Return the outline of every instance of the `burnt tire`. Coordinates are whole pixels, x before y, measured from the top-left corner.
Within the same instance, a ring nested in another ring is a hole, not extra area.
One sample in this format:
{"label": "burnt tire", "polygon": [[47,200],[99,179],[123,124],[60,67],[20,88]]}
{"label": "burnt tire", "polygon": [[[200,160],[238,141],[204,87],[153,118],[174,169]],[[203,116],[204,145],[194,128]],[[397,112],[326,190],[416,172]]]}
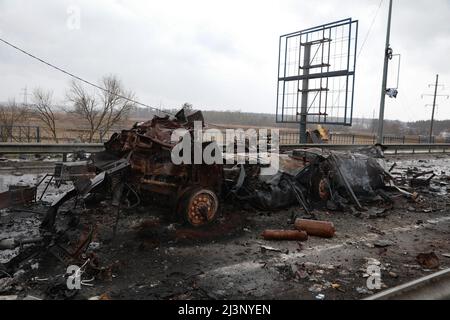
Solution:
{"label": "burnt tire", "polygon": [[178,216],[182,217],[183,221],[193,227],[201,227],[209,224],[217,218],[219,211],[219,199],[215,192],[209,189],[201,188],[194,188],[186,191],[182,196],[178,205],[177,212]]}

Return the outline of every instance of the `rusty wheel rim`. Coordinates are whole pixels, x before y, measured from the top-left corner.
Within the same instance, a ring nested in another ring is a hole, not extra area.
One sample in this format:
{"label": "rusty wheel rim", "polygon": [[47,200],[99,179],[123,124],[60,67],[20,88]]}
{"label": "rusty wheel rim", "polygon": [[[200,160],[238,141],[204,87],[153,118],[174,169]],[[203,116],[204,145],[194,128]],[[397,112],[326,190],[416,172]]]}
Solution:
{"label": "rusty wheel rim", "polygon": [[192,195],[189,198],[187,210],[187,217],[190,224],[194,226],[201,226],[210,222],[215,218],[217,212],[218,206],[218,199],[214,192],[207,190],[201,190],[196,192]]}
{"label": "rusty wheel rim", "polygon": [[321,180],[319,184],[319,197],[323,200],[329,200],[330,195],[329,193],[328,182],[325,178]]}

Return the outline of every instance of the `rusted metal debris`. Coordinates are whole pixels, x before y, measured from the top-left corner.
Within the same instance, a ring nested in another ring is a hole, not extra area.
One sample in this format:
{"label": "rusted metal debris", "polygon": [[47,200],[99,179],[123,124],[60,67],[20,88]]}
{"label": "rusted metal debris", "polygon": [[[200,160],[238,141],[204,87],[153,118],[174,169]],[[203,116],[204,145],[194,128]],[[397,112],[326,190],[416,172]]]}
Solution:
{"label": "rusted metal debris", "polygon": [[2,209],[29,204],[35,201],[37,188],[32,186],[10,186],[8,191],[0,194],[0,209]]}
{"label": "rusted metal debris", "polygon": [[[161,198],[171,205],[174,212],[191,226],[198,227],[213,221],[217,216],[219,208],[219,200],[222,196],[223,176],[223,165],[218,164],[208,165],[173,164],[171,160],[171,152],[177,143],[171,141],[172,132],[178,129],[185,129],[193,136],[193,121],[203,121],[203,115],[199,112],[188,115],[181,111],[172,119],[168,117],[155,117],[150,121],[134,125],[131,129],[113,135],[105,145],[106,151],[95,155],[87,162],[81,162],[57,165],[55,171],[47,185],[54,179],[57,186],[66,181],[73,181],[73,187],[57,199],[49,208],[41,224],[41,240],[32,247],[26,247],[6,265],[6,270],[12,270],[23,261],[47,253],[52,254],[65,264],[76,262],[89,263],[89,268],[97,272],[103,271],[97,267],[95,256],[90,257],[86,256],[86,251],[93,238],[95,226],[89,226],[91,230],[75,249],[65,246],[64,236],[68,234],[69,228],[57,229],[58,209],[71,199],[75,199],[75,206],[81,201],[95,203],[106,200],[116,210],[111,210],[117,218],[114,230],[116,230],[121,209],[133,209],[148,199]],[[19,202],[16,198],[22,199],[21,203],[28,199],[26,189],[5,195],[5,208]],[[17,244],[15,239],[4,244],[9,246]],[[203,149],[216,142],[209,142],[202,145]],[[35,198],[36,188],[33,188],[33,196],[28,198]]]}
{"label": "rusted metal debris", "polygon": [[308,240],[308,235],[307,233],[303,231],[293,230],[267,230],[262,233],[262,238],[263,236],[264,240],[271,241],[304,241]]}
{"label": "rusted metal debris", "polygon": [[317,144],[327,144],[329,140],[329,131],[325,128],[318,124],[317,129],[313,130],[308,130],[307,133],[307,141],[308,143]]}
{"label": "rusted metal debris", "polygon": [[324,221],[317,221],[301,219],[297,219],[294,224],[296,229],[300,231],[306,232],[308,235],[313,236],[325,238],[333,238],[336,230],[334,224],[330,222]]}
{"label": "rusted metal debris", "polygon": [[[218,164],[208,165],[193,165],[187,164],[175,165],[171,160],[171,152],[177,143],[171,140],[173,132],[178,129],[186,129],[193,137],[194,121],[204,121],[201,112],[196,112],[188,116],[182,109],[174,119],[167,117],[155,117],[149,121],[135,125],[130,129],[114,134],[105,145],[105,151],[93,156],[92,160],[95,167],[96,176],[85,183],[79,183],[52,205],[43,224],[44,229],[52,229],[58,209],[62,204],[75,197],[81,197],[85,198],[93,194],[99,194],[109,198],[112,205],[118,207],[117,213],[123,208],[132,208],[138,206],[143,198],[147,198],[156,195],[168,198],[167,203],[173,204],[173,211],[187,222],[193,226],[200,226],[210,222],[216,218],[219,207],[219,197],[222,190],[223,180],[223,165]],[[215,142],[209,142],[202,145],[203,149]]]}
{"label": "rusted metal debris", "polygon": [[263,240],[272,241],[307,241],[309,236],[312,236],[324,238],[333,238],[336,230],[333,223],[325,221],[320,221],[301,219],[296,219],[294,225],[297,230],[267,230],[262,233]]}

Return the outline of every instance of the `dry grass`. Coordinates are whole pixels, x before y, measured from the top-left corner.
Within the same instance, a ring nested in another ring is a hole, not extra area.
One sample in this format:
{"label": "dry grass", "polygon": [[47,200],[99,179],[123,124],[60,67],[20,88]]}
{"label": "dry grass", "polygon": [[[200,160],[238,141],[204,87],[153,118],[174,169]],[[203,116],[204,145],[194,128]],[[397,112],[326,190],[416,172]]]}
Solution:
{"label": "dry grass", "polygon": [[[87,123],[74,114],[60,113],[56,115],[57,121],[57,135],[60,143],[65,143],[86,142],[88,133],[87,127]],[[241,129],[245,130],[250,129],[279,129],[281,134],[281,144],[297,144],[298,135],[298,130],[293,128],[280,127],[248,126],[244,125],[222,124],[214,124],[210,123],[207,128],[213,128],[222,129],[226,128],[233,129]],[[354,141],[351,133],[348,134],[336,135],[331,142],[335,144],[371,144],[375,141],[373,134],[367,134],[361,133],[355,134]],[[40,130],[41,142],[49,143],[53,142],[50,131],[46,130],[41,121],[36,117],[30,117],[25,122],[20,124],[24,126],[39,126]],[[132,127],[134,123],[150,120],[141,118],[130,118],[115,128],[107,134],[105,139],[108,139],[115,132]],[[404,143],[418,143],[418,136],[406,136]],[[386,143],[403,143],[403,139],[399,139],[387,140]],[[98,133],[94,138],[94,142],[101,142]],[[438,139],[436,142],[440,143],[444,141]]]}

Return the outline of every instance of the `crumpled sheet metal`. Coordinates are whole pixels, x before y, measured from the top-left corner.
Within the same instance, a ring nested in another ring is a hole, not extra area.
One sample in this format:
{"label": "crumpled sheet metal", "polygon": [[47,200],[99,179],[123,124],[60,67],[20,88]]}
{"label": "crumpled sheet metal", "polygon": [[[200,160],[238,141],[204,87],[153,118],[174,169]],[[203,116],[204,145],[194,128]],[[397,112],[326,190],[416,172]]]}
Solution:
{"label": "crumpled sheet metal", "polygon": [[[371,158],[361,154],[339,153],[334,153],[337,162],[335,165],[339,166],[341,172],[345,177],[356,195],[363,195],[374,196],[374,190],[375,190],[385,187],[385,177],[386,175],[384,170],[376,159]],[[338,175],[336,178],[339,185],[343,185],[342,177],[341,179]]]}
{"label": "crumpled sheet metal", "polygon": [[297,156],[304,154],[306,159],[310,162],[309,166],[297,176],[297,179],[304,182],[305,178],[310,179],[322,175],[322,178],[327,178],[332,186],[336,188],[344,186],[343,178],[348,182],[351,188],[356,195],[367,196],[374,196],[374,190],[380,189],[386,186],[386,182],[392,180],[392,176],[387,172],[382,153],[380,147],[376,146],[368,149],[362,149],[352,152],[337,152],[333,151],[327,152],[323,152],[316,150],[303,150],[293,153]]}
{"label": "crumpled sheet metal", "polygon": [[336,152],[328,153],[318,149],[302,150],[295,151],[288,161],[280,161],[281,165],[279,172],[273,176],[263,176],[247,175],[242,187],[234,192],[238,199],[247,201],[257,208],[264,210],[275,210],[288,207],[298,203],[298,191],[303,197],[307,205],[314,201],[332,200],[331,192],[338,193],[350,199],[346,182],[356,196],[367,198],[376,197],[376,190],[381,189],[386,186],[386,182],[392,178],[382,164],[382,151],[378,146],[356,152]]}
{"label": "crumpled sheet metal", "polygon": [[171,150],[178,143],[171,141],[172,133],[178,129],[185,129],[191,132],[194,127],[194,121],[199,121],[204,125],[203,116],[201,112],[195,112],[190,115],[186,115],[185,111],[181,110],[173,119],[168,116],[164,117],[160,117],[156,116],[151,120],[141,123],[137,123],[129,130],[124,130],[120,133],[115,133],[109,141],[105,143],[105,146],[108,151],[121,155],[131,151],[141,151],[148,150],[154,147],[158,147]]}

